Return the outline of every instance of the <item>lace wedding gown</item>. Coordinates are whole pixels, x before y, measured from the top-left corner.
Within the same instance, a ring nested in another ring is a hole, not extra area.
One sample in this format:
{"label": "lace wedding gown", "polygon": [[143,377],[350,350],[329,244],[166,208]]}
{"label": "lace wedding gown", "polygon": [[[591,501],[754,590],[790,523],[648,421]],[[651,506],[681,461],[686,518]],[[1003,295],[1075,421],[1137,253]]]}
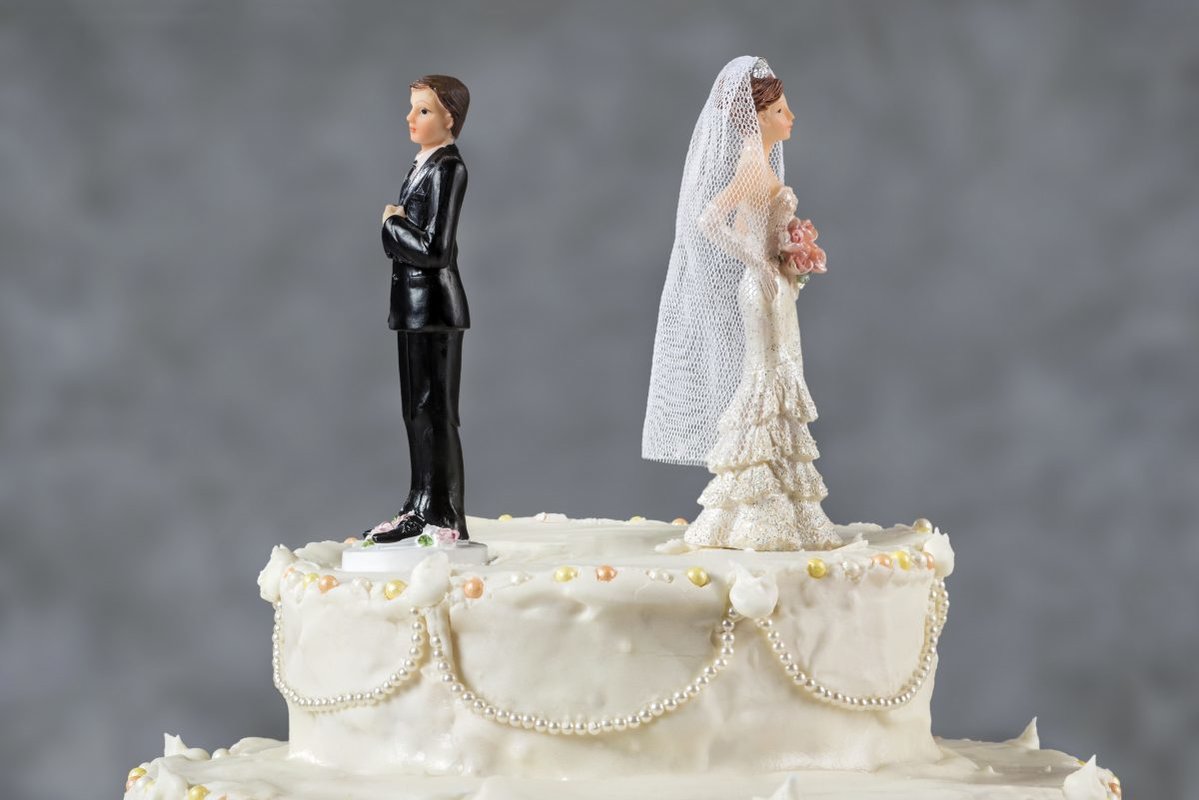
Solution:
{"label": "lace wedding gown", "polygon": [[[798,286],[778,272],[774,256],[778,236],[773,236],[745,256],[748,263],[738,286],[738,301],[744,325],[745,347],[742,376],[731,402],[720,418],[716,443],[707,457],[707,467],[714,475],[698,500],[704,509],[684,536],[692,545],[762,550],[826,549],[841,544],[820,504],[828,492],[813,462],[820,455],[807,426],[818,416],[805,382],[796,307]],[[782,233],[798,204],[791,188],[783,186],[770,201],[768,232]],[[722,219],[716,224],[724,230],[714,235],[731,235]]]}

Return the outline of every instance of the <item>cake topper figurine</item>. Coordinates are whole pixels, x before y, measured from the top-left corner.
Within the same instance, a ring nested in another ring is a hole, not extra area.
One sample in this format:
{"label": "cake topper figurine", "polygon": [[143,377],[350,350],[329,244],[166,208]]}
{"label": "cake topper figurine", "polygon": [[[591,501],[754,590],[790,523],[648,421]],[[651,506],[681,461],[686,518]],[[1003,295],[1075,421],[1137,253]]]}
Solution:
{"label": "cake topper figurine", "polygon": [[819,455],[807,425],[816,419],[816,410],[805,383],[795,300],[812,273],[825,273],[825,253],[814,243],[818,233],[810,221],[795,219],[796,195],[784,182],[782,142],[790,138],[794,117],[783,94],[783,85],[763,59],[745,56],[730,61],[718,75],[693,133],[685,164],[676,220],[676,234],[660,306],[642,445],[643,458],[679,464],[705,464],[714,476],[698,500],[704,508],[684,537],[691,545],[764,550],[791,550],[835,547],[841,543],[821,505],[828,492],[813,462]]}
{"label": "cake topper figurine", "polygon": [[442,545],[469,538],[464,510],[464,467],[459,431],[459,391],[463,333],[469,326],[469,312],[457,265],[456,231],[467,182],[467,171],[455,142],[461,133],[469,105],[469,89],[458,79],[443,75],[427,75],[410,84],[411,109],[406,117],[411,140],[421,147],[400,189],[396,204],[385,206],[382,221],[382,247],[392,261],[389,327],[396,332],[403,418],[410,453],[411,481],[409,492],[396,516],[365,533],[373,542],[390,542],[416,537],[421,545]]}

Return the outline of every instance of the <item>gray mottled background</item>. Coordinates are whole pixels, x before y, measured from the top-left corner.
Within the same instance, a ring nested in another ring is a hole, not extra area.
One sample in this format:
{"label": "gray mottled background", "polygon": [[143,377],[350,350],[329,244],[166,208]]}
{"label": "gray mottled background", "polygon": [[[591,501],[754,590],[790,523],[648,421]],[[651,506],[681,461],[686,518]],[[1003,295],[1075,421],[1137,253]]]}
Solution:
{"label": "gray mottled background", "polygon": [[58,2],[0,3],[0,720],[3,797],[118,796],[128,768],[160,752],[163,730],[210,750],[249,735],[286,736],[286,710],[269,683],[270,612],[254,583],[272,545],[354,534],[396,509],[407,474],[378,221],[414,154],[403,124],[409,80],[439,70],[463,77],[475,97],[460,145],[472,174],[459,243],[475,328],[467,335],[463,398],[470,513],[693,517],[704,471],[641,462],[639,439],[658,296],[667,263],[683,153],[712,78],[728,59],[747,52],[769,57],[798,116],[787,173],[830,254],[830,270],[799,303],[832,517],[889,524],[927,515],[953,535],[959,559],[934,708],[938,735],[1007,739],[1038,713],[1043,743],[1115,768],[1134,798],[1199,797],[1196,610],[1199,606],[1199,9],[1192,3],[507,3],[406,5],[386,2]]}

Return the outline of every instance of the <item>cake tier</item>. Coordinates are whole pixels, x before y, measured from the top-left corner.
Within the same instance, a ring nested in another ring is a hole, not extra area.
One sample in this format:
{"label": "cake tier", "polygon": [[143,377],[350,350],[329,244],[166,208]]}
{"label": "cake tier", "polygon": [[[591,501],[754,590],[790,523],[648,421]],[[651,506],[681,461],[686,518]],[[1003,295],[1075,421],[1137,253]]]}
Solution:
{"label": "cake tier", "polygon": [[682,526],[650,521],[568,520],[558,514],[511,520],[470,520],[471,534],[491,547],[489,564],[452,569],[437,551],[409,574],[350,573],[339,569],[343,550],[363,544],[319,543],[294,552],[277,547],[259,580],[264,597],[276,605],[276,681],[290,705],[289,757],[352,772],[585,779],[615,775],[727,772],[754,774],[803,769],[870,770],[892,763],[932,763],[942,756],[930,733],[929,708],[937,640],[946,604],[942,580],[953,567],[946,536],[902,526],[886,530],[868,524],[837,528],[846,545],[834,551],[778,553],[688,549],[678,541]]}
{"label": "cake tier", "polygon": [[1111,772],[1054,750],[1042,750],[1027,735],[1006,743],[937,740],[940,755],[935,763],[894,765],[873,772],[829,771],[628,776],[612,775],[596,779],[564,781],[494,777],[449,776],[437,777],[388,774],[357,775],[292,759],[287,744],[267,739],[247,739],[210,755],[199,749],[189,749],[174,737],[167,737],[166,755],[133,770],[125,800],[179,800],[201,796],[231,800],[537,800],[735,800],[860,800],[867,797],[903,800],[1119,800],[1121,785]]}

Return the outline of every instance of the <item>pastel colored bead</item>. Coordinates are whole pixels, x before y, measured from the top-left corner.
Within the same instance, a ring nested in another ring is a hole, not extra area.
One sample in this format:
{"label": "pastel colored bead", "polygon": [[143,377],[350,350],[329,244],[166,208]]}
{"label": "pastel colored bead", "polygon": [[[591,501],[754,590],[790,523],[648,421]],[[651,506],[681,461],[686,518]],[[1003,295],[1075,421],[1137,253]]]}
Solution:
{"label": "pastel colored bead", "polygon": [[936,560],[932,554],[924,551],[924,559],[926,568],[931,570],[936,568]]}
{"label": "pastel colored bead", "polygon": [[931,521],[926,518],[919,518],[913,523],[912,528],[915,531],[921,533],[932,533],[933,527]]}
{"label": "pastel colored bead", "polygon": [[892,560],[890,556],[884,553],[880,553],[873,556],[872,560],[875,565],[888,569],[892,567]]}
{"label": "pastel colored bead", "polygon": [[638,515],[633,515],[628,521],[632,523],[638,523],[643,522],[647,519],[645,517]]}
{"label": "pastel colored bead", "polygon": [[320,577],[318,584],[319,591],[323,594],[329,591],[339,585],[339,581],[334,575],[325,575]]}
{"label": "pastel colored bead", "polygon": [[812,578],[819,579],[825,577],[828,573],[828,566],[821,558],[813,558],[808,561],[807,568],[808,573]]}
{"label": "pastel colored bead", "polygon": [[304,583],[308,585],[312,584],[318,581],[320,576],[316,572],[311,572],[304,575]]}
{"label": "pastel colored bead", "polygon": [[146,769],[139,767],[135,767],[128,773],[127,780],[125,787],[126,792],[128,792],[136,782],[143,778],[147,773]]}
{"label": "pastel colored bead", "polygon": [[568,582],[577,577],[578,571],[576,568],[569,566],[563,566],[556,569],[553,576],[555,581],[563,583]]}
{"label": "pastel colored bead", "polygon": [[701,587],[708,585],[710,578],[709,574],[701,567],[695,566],[688,569],[686,573],[689,580],[696,586]]}
{"label": "pastel colored bead", "polygon": [[389,581],[384,585],[384,596],[389,600],[393,600],[405,591],[407,584],[403,581],[398,579]]}
{"label": "pastel colored bead", "polygon": [[511,521],[513,518],[511,514],[504,513],[498,517],[498,521],[505,522]]}
{"label": "pastel colored bead", "polygon": [[893,555],[894,563],[904,570],[910,570],[912,566],[912,559],[907,551],[896,551]]}
{"label": "pastel colored bead", "polygon": [[596,568],[596,579],[603,582],[608,582],[612,580],[616,577],[617,573],[616,569],[609,565],[602,565]]}
{"label": "pastel colored bead", "polygon": [[187,800],[203,800],[209,794],[209,790],[204,785],[197,785],[189,788],[187,794]]}
{"label": "pastel colored bead", "polygon": [[350,536],[344,539],[342,543],[349,545],[353,545],[359,541],[357,537]]}
{"label": "pastel colored bead", "polygon": [[676,525],[684,526],[689,524],[685,518],[681,517],[678,517],[673,520],[671,524]]}
{"label": "pastel colored bead", "polygon": [[466,580],[462,586],[464,596],[470,599],[478,599],[483,595],[484,589],[484,583],[482,579],[477,577],[473,577]]}

